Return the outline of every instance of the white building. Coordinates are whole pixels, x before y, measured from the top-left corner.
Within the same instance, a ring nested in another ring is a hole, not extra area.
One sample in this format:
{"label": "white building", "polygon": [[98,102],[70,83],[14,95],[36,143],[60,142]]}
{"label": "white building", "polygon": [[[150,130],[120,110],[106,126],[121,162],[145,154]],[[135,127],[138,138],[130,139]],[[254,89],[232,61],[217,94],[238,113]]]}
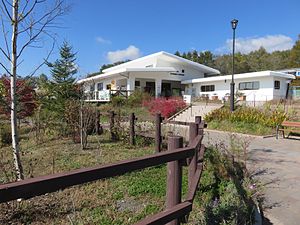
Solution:
{"label": "white building", "polygon": [[[222,99],[229,94],[231,78],[231,75],[221,76],[219,71],[209,67],[166,52],[159,52],[103,70],[103,73],[89,78],[83,79],[78,81],[79,84],[83,84],[88,101],[109,101],[111,94],[117,93],[119,94],[128,95],[135,90],[140,90],[151,93],[155,96],[179,96],[183,94],[190,95],[194,97],[207,96],[210,98],[215,98]],[[266,101],[274,99],[282,99],[286,97],[288,84],[295,76],[284,73],[270,71],[236,74],[234,77],[237,91],[244,93],[247,101]]]}
{"label": "white building", "polygon": [[[235,90],[241,93],[245,96],[245,101],[267,101],[275,99],[285,99],[287,95],[288,85],[295,76],[289,74],[271,71],[262,71],[258,72],[255,72],[239,74],[234,74]],[[229,95],[230,91],[231,75],[227,75],[223,76],[217,76],[187,80],[186,80],[181,83],[187,85],[186,92],[190,94],[195,93],[196,96],[200,96],[205,95],[211,98],[216,98],[221,99]]]}
{"label": "white building", "polygon": [[150,55],[103,70],[103,73],[92,77],[80,80],[77,82],[84,85],[86,93],[90,93],[88,100],[91,101],[105,101],[107,96],[108,90],[111,90],[111,93],[118,91],[124,94],[130,94],[130,91],[137,90],[148,92],[156,96],[180,96],[185,87],[181,83],[183,80],[194,79],[206,76],[207,75],[216,75],[220,73],[218,70],[191,61],[166,52],[159,52]]}

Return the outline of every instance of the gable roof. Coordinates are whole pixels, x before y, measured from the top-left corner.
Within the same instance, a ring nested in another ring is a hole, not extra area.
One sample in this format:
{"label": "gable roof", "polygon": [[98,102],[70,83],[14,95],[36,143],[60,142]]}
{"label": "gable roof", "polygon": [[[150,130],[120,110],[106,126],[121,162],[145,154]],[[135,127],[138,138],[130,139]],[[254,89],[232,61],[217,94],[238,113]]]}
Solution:
{"label": "gable roof", "polygon": [[110,72],[114,70],[120,69],[125,67],[129,67],[137,62],[140,62],[149,59],[153,58],[162,59],[167,59],[171,60],[175,62],[179,62],[187,64],[195,68],[195,69],[199,69],[203,71],[208,74],[219,74],[221,73],[217,70],[207,66],[200,64],[184,58],[178,56],[164,51],[161,51],[156,53],[139,58],[122,64],[112,67],[103,70],[104,73]]}

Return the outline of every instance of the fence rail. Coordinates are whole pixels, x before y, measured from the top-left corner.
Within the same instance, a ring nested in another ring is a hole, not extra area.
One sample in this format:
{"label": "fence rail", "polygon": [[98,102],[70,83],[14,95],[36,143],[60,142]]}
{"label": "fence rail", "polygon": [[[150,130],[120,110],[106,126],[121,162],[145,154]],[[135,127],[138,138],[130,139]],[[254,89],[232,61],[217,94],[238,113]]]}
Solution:
{"label": "fence rail", "polygon": [[[138,222],[137,225],[154,224],[178,224],[187,220],[189,214],[192,210],[192,205],[202,173],[203,157],[205,148],[202,144],[203,134],[203,123],[198,117],[195,123],[190,123],[190,141],[188,147],[183,147],[183,138],[179,136],[169,136],[168,141],[168,150],[163,152],[159,152],[155,154],[134,159],[126,160],[110,164],[93,167],[74,170],[73,171],[38,177],[0,185],[0,203],[18,199],[26,199],[67,188],[72,186],[107,178],[118,176],[130,172],[162,164],[167,163],[167,185],[166,208],[165,210]],[[188,180],[189,186],[185,201],[182,202],[181,190],[182,182],[182,167],[188,165],[189,169]]]}

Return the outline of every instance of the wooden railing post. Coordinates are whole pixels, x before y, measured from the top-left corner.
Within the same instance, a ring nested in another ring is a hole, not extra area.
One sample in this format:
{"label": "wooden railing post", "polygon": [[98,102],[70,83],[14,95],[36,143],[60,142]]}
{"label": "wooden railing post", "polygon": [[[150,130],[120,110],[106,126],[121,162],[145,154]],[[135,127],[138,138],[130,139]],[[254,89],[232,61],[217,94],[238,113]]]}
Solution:
{"label": "wooden railing post", "polygon": [[200,124],[202,120],[202,117],[200,116],[195,116],[195,123]]}
{"label": "wooden railing post", "polygon": [[[195,172],[197,168],[197,162],[198,154],[197,149],[195,149],[194,154],[194,155],[191,159],[188,170],[188,185],[189,189],[190,189]],[[189,126],[189,145],[190,147],[192,143],[195,138],[197,137],[199,129],[199,124],[197,123],[191,123]],[[197,122],[197,119],[196,120]]]}
{"label": "wooden railing post", "polygon": [[161,124],[162,120],[161,115],[160,113],[156,113],[155,122],[156,126],[155,137],[155,152],[157,153],[161,151],[162,142],[161,131]]}
{"label": "wooden railing post", "polygon": [[135,145],[135,121],[136,117],[135,119],[135,115],[136,114],[132,113],[130,115],[130,143],[131,145]]}
{"label": "wooden railing post", "polygon": [[[182,174],[182,167],[180,163],[180,161],[174,161],[167,163],[167,184],[166,209],[170,209],[175,206],[181,202],[181,196]],[[176,149],[183,147],[183,137],[179,136],[169,136],[168,139],[168,151],[173,151]],[[168,223],[168,225],[178,225],[179,223],[179,218]]]}
{"label": "wooden railing post", "polygon": [[117,137],[115,129],[115,115],[116,115],[114,111],[111,111],[110,114],[110,132],[111,136],[110,134],[111,141],[116,141],[117,139]]}

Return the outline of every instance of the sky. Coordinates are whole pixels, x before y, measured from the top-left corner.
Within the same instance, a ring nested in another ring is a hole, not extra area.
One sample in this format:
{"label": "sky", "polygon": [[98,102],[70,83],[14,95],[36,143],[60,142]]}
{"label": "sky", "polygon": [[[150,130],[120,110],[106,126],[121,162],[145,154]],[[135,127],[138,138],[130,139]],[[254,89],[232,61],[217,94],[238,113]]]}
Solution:
{"label": "sky", "polygon": [[[57,44],[54,51],[49,60],[53,61],[59,57],[59,46],[65,40],[69,42],[77,54],[78,78],[83,77],[88,73],[98,72],[101,65],[117,61],[136,58],[160,51],[166,51],[174,54],[177,49],[181,52],[194,50],[201,51],[209,50],[216,54],[228,53],[231,49],[232,37],[232,30],[230,21],[235,18],[239,20],[236,32],[236,50],[245,53],[258,49],[262,45],[268,52],[290,49],[300,34],[300,19],[299,14],[300,0],[253,0],[249,1],[241,0],[211,0],[207,1],[203,0],[114,0],[102,1],[96,0],[67,0],[71,5],[71,10],[59,20],[60,28],[53,28],[57,35]],[[37,49],[29,48],[24,52],[22,62],[19,67],[19,74],[24,76],[32,71],[46,56],[51,47],[50,42],[42,41],[42,47]],[[49,69],[44,65],[36,74],[44,73],[50,75]],[[0,59],[3,60],[3,55]]]}

